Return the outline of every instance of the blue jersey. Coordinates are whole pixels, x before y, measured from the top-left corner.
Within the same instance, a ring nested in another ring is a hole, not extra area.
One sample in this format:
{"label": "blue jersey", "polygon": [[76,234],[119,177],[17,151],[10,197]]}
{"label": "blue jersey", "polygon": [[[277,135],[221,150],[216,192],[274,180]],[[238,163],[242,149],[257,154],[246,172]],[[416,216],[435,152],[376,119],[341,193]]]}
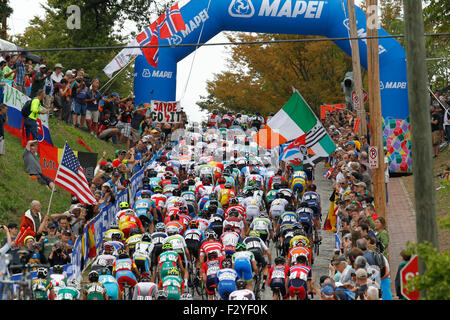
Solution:
{"label": "blue jersey", "polygon": [[150,187],[151,185],[153,189],[154,188],[161,185],[159,183],[162,181],[161,178],[157,177],[153,177],[151,178],[150,179],[150,183],[149,181]]}
{"label": "blue jersey", "polygon": [[201,242],[205,240],[204,232],[198,229],[189,229],[187,230],[186,230],[183,236],[185,240],[193,240]]}
{"label": "blue jersey", "polygon": [[147,216],[145,217],[151,218],[152,216],[150,213],[153,207],[154,209],[155,207],[155,203],[150,199],[142,199],[137,201],[136,201],[133,207],[138,217],[143,216]]}
{"label": "blue jersey", "polygon": [[198,204],[199,211],[203,210],[205,206],[205,204],[209,201],[209,197],[207,196],[202,197],[199,201]]}
{"label": "blue jersey", "polygon": [[218,283],[222,281],[230,281],[235,282],[239,277],[238,273],[233,269],[229,268],[224,268],[226,269],[220,269],[216,274],[216,283]]}
{"label": "blue jersey", "polygon": [[181,197],[183,197],[186,201],[188,205],[195,205],[196,203],[196,197],[194,192],[190,191],[185,191],[181,193]]}
{"label": "blue jersey", "polygon": [[111,275],[100,275],[99,280],[100,283],[104,286],[106,290],[106,294],[108,295],[111,300],[118,300],[119,292],[119,286],[116,279]]}
{"label": "blue jersey", "polygon": [[298,215],[294,212],[285,212],[279,217],[278,222],[279,226],[280,224],[280,231],[282,232],[287,229],[291,229],[297,222],[298,224]]}

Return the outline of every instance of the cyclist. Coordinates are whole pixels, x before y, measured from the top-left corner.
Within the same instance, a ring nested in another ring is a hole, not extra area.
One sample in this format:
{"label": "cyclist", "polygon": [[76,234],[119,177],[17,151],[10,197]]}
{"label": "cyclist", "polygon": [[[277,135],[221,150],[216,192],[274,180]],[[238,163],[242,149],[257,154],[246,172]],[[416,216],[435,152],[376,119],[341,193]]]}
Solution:
{"label": "cyclist", "polygon": [[285,299],[287,298],[286,281],[287,276],[289,268],[285,263],[285,258],[281,256],[274,259],[275,265],[270,268],[269,273],[267,280],[267,283],[271,289],[273,293],[273,300],[281,300],[281,298]]}
{"label": "cyclist", "polygon": [[[274,176],[270,177],[267,182],[267,190],[273,190],[273,189],[277,190],[279,187],[280,184],[288,181],[283,177],[281,169],[278,169]],[[275,188],[276,185],[278,188]]]}
{"label": "cyclist", "polygon": [[158,286],[160,290],[163,289],[167,294],[167,300],[180,300],[181,295],[184,293],[184,283],[180,275],[180,271],[175,267],[171,267],[168,271],[166,276],[162,278]]}
{"label": "cyclist", "polygon": [[137,228],[134,228],[129,231],[129,235],[126,241],[125,242],[125,246],[130,256],[133,256],[134,250],[135,252],[135,247],[138,242],[141,242],[142,236],[142,235]]}
{"label": "cyclist", "polygon": [[273,240],[273,229],[272,222],[269,218],[266,212],[261,212],[260,216],[252,221],[252,222],[249,229],[252,231],[257,231],[262,241],[266,242],[268,239]]}
{"label": "cyclist", "polygon": [[271,202],[269,211],[269,215],[273,221],[275,231],[278,227],[278,220],[282,213],[286,212],[286,205],[290,204],[289,203],[286,199],[284,199],[283,195],[279,193],[277,193],[276,198]]}
{"label": "cyclist", "polygon": [[151,255],[154,246],[152,242],[152,236],[148,233],[144,233],[141,238],[141,241],[137,242],[135,246],[133,255],[133,259],[138,269],[141,273],[150,272],[151,264]]}
{"label": "cyclist", "polygon": [[150,193],[142,193],[141,198],[135,202],[133,208],[135,211],[137,216],[141,221],[145,229],[152,233],[154,227],[153,222],[157,219],[155,207],[155,203],[151,199]]}
{"label": "cyclist", "polygon": [[222,234],[220,237],[220,241],[221,241],[223,245],[223,249],[226,256],[230,256],[235,253],[236,249],[236,245],[242,241],[241,238],[240,234],[238,232],[234,231],[233,227],[229,225],[225,226]]}
{"label": "cyclist", "polygon": [[306,192],[303,194],[302,201],[307,203],[309,208],[313,209],[313,216],[312,214],[313,222],[314,226],[317,231],[319,235],[319,239],[321,240],[322,239],[321,232],[321,228],[320,221],[322,213],[321,212],[321,202],[320,195],[316,192],[317,188],[315,184],[309,184],[307,187]]}
{"label": "cyclist", "polygon": [[312,291],[312,273],[311,268],[306,265],[307,261],[307,257],[304,255],[299,255],[296,259],[296,263],[292,266],[289,269],[288,275],[286,279],[287,287],[290,300],[293,300],[295,296],[300,300],[309,300],[308,296]]}
{"label": "cyclist", "polygon": [[269,265],[272,262],[271,254],[269,249],[261,238],[259,232],[255,231],[250,231],[249,236],[244,239],[243,243],[246,247],[248,251],[252,252],[254,256],[257,263],[258,267],[261,267],[264,282],[263,283],[262,288],[264,291],[265,283],[267,277],[268,271],[267,266],[267,262],[263,256],[267,256]]}
{"label": "cyclist", "polygon": [[119,226],[117,222],[112,222],[110,225],[110,229],[106,231],[103,240],[105,242],[114,240],[112,239],[114,234],[115,235],[115,241],[124,241],[125,238],[123,233],[119,228]]}
{"label": "cyclist", "polygon": [[223,247],[222,243],[218,240],[217,234],[213,231],[208,229],[205,233],[205,239],[206,239],[202,244],[200,248],[200,260],[198,263],[197,268],[200,268],[206,260],[207,257],[209,253],[213,251],[217,252],[218,257],[221,257],[223,252]]}
{"label": "cyclist", "polygon": [[48,272],[47,268],[43,267],[38,267],[36,273],[37,279],[32,279],[32,289],[34,296],[34,300],[54,300],[55,294],[53,287],[52,281],[48,277]]}
{"label": "cyclist", "polygon": [[298,217],[294,207],[290,204],[285,205],[285,212],[281,214],[278,220],[277,224],[277,228],[276,232],[281,235],[285,230],[290,229],[297,223],[298,223]]}
{"label": "cyclist", "polygon": [[99,271],[99,279],[98,281],[104,286],[106,290],[106,294],[108,295],[110,301],[111,300],[117,300],[121,299],[121,294],[119,289],[119,285],[116,279],[116,278],[111,275],[111,270],[108,268],[103,268],[103,269]]}
{"label": "cyclist", "polygon": [[259,199],[254,195],[253,188],[245,191],[244,196],[245,196],[244,200],[243,205],[245,208],[247,216],[247,220],[250,224],[253,219],[258,217],[260,213],[261,209],[261,205]]}
{"label": "cyclist", "polygon": [[196,261],[200,260],[199,259],[200,248],[201,244],[205,239],[204,233],[199,228],[199,221],[197,220],[192,220],[189,224],[189,228],[183,235],[191,258],[195,258]]}
{"label": "cyclist", "polygon": [[154,269],[157,265],[157,260],[158,256],[162,253],[162,248],[164,241],[164,239],[168,236],[165,232],[165,224],[162,222],[158,222],[155,226],[155,232],[151,234],[151,241],[153,245],[153,249],[151,255],[151,270],[155,270]]}
{"label": "cyclist", "polygon": [[55,300],[80,300],[81,296],[79,289],[79,284],[77,280],[73,277],[72,277],[67,280],[67,286],[59,289],[58,294],[57,293]]}
{"label": "cyclist", "polygon": [[217,251],[210,251],[207,255],[207,261],[202,264],[202,276],[204,284],[205,284],[206,292],[208,295],[208,300],[214,300],[215,289],[217,285],[216,282],[216,274],[221,267],[221,262],[222,264],[223,257],[219,257]]}
{"label": "cyclist", "polygon": [[119,225],[119,229],[123,232],[125,238],[128,238],[131,229],[139,228],[140,232],[144,234],[145,231],[142,224],[140,220],[136,215],[134,211],[130,209],[129,209],[125,211],[123,215],[121,215],[118,221]]}
{"label": "cyclist", "polygon": [[312,242],[313,232],[313,221],[312,223],[314,213],[313,209],[310,208],[307,202],[301,202],[299,207],[296,212],[297,214],[298,221],[302,226],[310,242]]}
{"label": "cyclist", "polygon": [[290,182],[290,188],[296,196],[297,194],[300,200],[302,196],[305,191],[306,191],[307,177],[306,173],[303,171],[294,171],[292,175]]}
{"label": "cyclist", "polygon": [[219,196],[219,200],[223,208],[226,209],[229,205],[230,199],[236,195],[236,193],[231,184],[232,183],[227,182],[224,184],[224,188],[220,191]]}
{"label": "cyclist", "polygon": [[128,252],[124,248],[118,252],[118,259],[114,262],[113,267],[112,274],[116,279],[119,285],[120,290],[123,294],[124,287],[124,283],[125,283],[132,287],[137,284],[137,279],[140,275],[139,271],[136,265],[133,260],[129,258]]}
{"label": "cyclist", "polygon": [[309,248],[309,241],[306,237],[302,236],[299,237],[302,237],[298,239],[293,242],[291,241],[292,245],[287,257],[288,261],[287,263],[289,267],[290,266],[296,263],[296,258],[300,255],[304,255],[307,259],[307,263],[310,267],[312,264],[312,254],[310,249]]}
{"label": "cyclist", "polygon": [[177,231],[173,228],[167,227],[166,230],[168,237],[164,239],[164,243],[171,243],[172,247],[172,250],[176,251],[180,256],[182,262],[185,267],[187,266],[188,261],[190,261],[190,255],[185,240],[181,234],[182,230]]}
{"label": "cyclist", "polygon": [[173,245],[169,242],[163,244],[162,248],[163,252],[159,255],[157,261],[157,265],[153,272],[152,278],[152,282],[155,282],[156,277],[157,273],[161,279],[168,275],[169,270],[174,267],[178,267],[184,275],[185,271],[180,256],[177,252],[173,250]]}
{"label": "cyclist", "polygon": [[188,211],[191,218],[195,217],[196,213],[197,215],[196,197],[195,193],[189,189],[189,184],[187,183],[182,183],[181,186],[181,197],[185,199]]}
{"label": "cyclist", "polygon": [[119,204],[119,210],[116,215],[116,221],[119,221],[122,216],[130,209],[129,203],[124,201]]}
{"label": "cyclist", "polygon": [[86,285],[83,289],[83,300],[108,300],[109,298],[106,292],[106,288],[99,281],[99,273],[96,271],[91,271],[88,276],[89,280],[90,283]]}
{"label": "cyclist", "polygon": [[237,281],[236,279],[236,286],[237,290],[232,292],[229,296],[229,300],[256,300],[255,295],[252,290],[247,288],[248,286],[248,282],[242,279],[238,279]]}
{"label": "cyclist", "polygon": [[49,275],[55,294],[56,295],[57,295],[59,289],[65,287],[67,284],[67,277],[65,273],[64,269],[62,265],[56,265],[51,269],[53,269],[53,273]]}
{"label": "cyclist", "polygon": [[243,280],[249,283],[249,289],[251,290],[253,289],[253,285],[251,282],[253,278],[253,271],[257,275],[258,270],[255,258],[252,252],[247,250],[246,245],[240,242],[236,247],[236,251],[232,257],[233,267]]}
{"label": "cyclist", "polygon": [[229,295],[236,290],[236,280],[240,277],[237,273],[232,267],[232,261],[229,259],[224,259],[222,262],[221,269],[217,271],[216,276],[217,290],[221,299],[224,300],[228,300]]}
{"label": "cyclist", "polygon": [[151,198],[155,205],[155,210],[157,217],[156,221],[158,222],[162,222],[165,214],[165,204],[167,200],[167,198],[163,193],[163,189],[159,186],[158,186],[154,188],[154,193],[151,197]]}
{"label": "cyclist", "polygon": [[141,275],[140,282],[135,285],[133,292],[132,300],[155,300],[157,299],[158,287],[154,282],[151,282],[151,277],[149,273],[142,273]]}
{"label": "cyclist", "polygon": [[232,209],[229,213],[228,217],[223,221],[223,230],[228,227],[231,227],[233,231],[234,231],[241,235],[243,239],[247,230],[245,226],[244,220],[243,218],[239,216],[239,213],[237,209]]}

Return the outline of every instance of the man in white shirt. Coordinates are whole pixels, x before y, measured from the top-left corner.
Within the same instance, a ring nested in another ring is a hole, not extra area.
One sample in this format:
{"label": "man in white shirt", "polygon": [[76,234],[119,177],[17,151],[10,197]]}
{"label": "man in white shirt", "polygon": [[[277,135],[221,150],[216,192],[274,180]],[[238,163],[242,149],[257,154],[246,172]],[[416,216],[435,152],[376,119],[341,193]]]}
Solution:
{"label": "man in white shirt", "polygon": [[57,63],[54,68],[54,72],[52,73],[51,78],[52,79],[54,83],[61,83],[59,82],[63,79],[63,75],[62,71],[63,67],[60,63]]}

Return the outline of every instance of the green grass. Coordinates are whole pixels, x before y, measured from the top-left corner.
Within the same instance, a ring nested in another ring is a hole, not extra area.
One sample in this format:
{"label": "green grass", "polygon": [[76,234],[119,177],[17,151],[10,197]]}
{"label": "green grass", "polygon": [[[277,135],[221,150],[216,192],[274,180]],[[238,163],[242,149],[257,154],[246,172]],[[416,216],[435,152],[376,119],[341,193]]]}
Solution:
{"label": "green grass", "polygon": [[[15,222],[19,224],[23,213],[29,209],[29,205],[32,200],[39,200],[42,205],[42,212],[47,213],[51,192],[48,188],[29,178],[25,171],[25,167],[22,156],[23,150],[20,139],[5,132],[5,136],[6,154],[0,158],[0,224],[7,224],[11,222]],[[105,142],[86,132],[60,122],[51,117],[49,126],[53,143],[55,147],[62,148],[67,140],[72,150],[90,152],[76,141],[80,138],[91,148],[94,153],[98,153],[98,160],[101,156],[104,149],[107,153],[107,158],[114,159],[116,149],[125,149],[126,145],[122,144],[115,145],[111,142]],[[60,213],[65,211],[69,208],[71,201],[71,195],[65,190],[60,187],[56,187],[58,192],[54,192],[50,213]]]}

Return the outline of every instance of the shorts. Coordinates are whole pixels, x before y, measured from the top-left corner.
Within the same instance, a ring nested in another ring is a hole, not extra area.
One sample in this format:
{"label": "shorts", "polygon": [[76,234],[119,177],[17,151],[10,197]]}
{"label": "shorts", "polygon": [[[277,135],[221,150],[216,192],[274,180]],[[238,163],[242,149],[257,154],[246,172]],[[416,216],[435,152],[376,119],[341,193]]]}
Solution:
{"label": "shorts", "polygon": [[200,241],[191,239],[186,239],[185,241],[191,257],[199,258],[199,252],[201,244]]}
{"label": "shorts", "polygon": [[135,258],[134,260],[136,265],[138,269],[141,273],[144,272],[149,272],[150,270],[149,264],[149,260],[147,259],[137,259]]}
{"label": "shorts", "polygon": [[243,259],[239,259],[234,262],[234,269],[242,279],[248,281],[253,279],[253,276],[251,262],[247,260]]}
{"label": "shorts", "polygon": [[159,244],[155,244],[152,251],[151,266],[152,268],[156,266],[157,264],[157,259],[162,252],[163,252],[162,248],[162,244],[158,243]]}
{"label": "shorts", "polygon": [[254,256],[258,266],[259,264],[261,267],[265,267],[267,264],[267,263],[262,252],[258,249],[253,249],[255,250],[250,249],[249,251],[253,253]]}
{"label": "shorts", "polygon": [[137,281],[135,275],[134,276],[133,272],[126,270],[122,271],[118,271],[115,276],[117,281],[119,285],[120,290],[123,291],[124,287],[124,283],[128,284],[129,286],[134,287],[137,283]]}
{"label": "shorts", "polygon": [[216,278],[215,275],[211,275],[213,276],[207,276],[207,278],[205,288],[207,293],[211,295],[213,295],[217,286],[216,282]]}
{"label": "shorts", "polygon": [[434,131],[432,131],[432,144],[435,145],[439,145],[441,141],[441,132],[438,130]]}
{"label": "shorts", "polygon": [[129,123],[125,123],[123,129],[122,128],[121,133],[125,136],[123,137],[129,138],[133,137],[131,135],[131,124]]}
{"label": "shorts", "polygon": [[140,133],[138,129],[135,129],[131,128],[131,138],[133,143],[137,143],[140,139]]}
{"label": "shorts", "polygon": [[51,178],[47,177],[41,173],[40,174],[34,175],[29,175],[36,177],[38,182],[43,185],[49,186],[50,183],[54,181]]}
{"label": "shorts", "polygon": [[273,292],[279,292],[282,297],[286,297],[287,295],[285,284],[285,280],[283,279],[278,278],[274,279],[271,279],[270,283],[270,287]]}
{"label": "shorts", "polygon": [[307,290],[307,286],[306,281],[305,281],[301,279],[290,279],[288,283],[288,292],[290,297],[294,297],[295,295],[299,294],[301,300],[308,300]]}
{"label": "shorts", "polygon": [[107,139],[114,135],[118,133],[118,129],[116,128],[110,128],[102,131],[98,136],[98,138],[103,139]]}
{"label": "shorts", "polygon": [[4,155],[5,153],[5,140],[4,138],[0,138],[0,155]]}
{"label": "shorts", "polygon": [[169,286],[165,288],[164,287],[164,291],[168,294],[168,300],[180,300],[181,296],[181,293],[179,288],[175,286]]}
{"label": "shorts", "polygon": [[99,111],[97,110],[86,110],[86,120],[91,120],[91,118],[94,123],[98,123],[99,117]]}
{"label": "shorts", "polygon": [[76,102],[75,101],[74,113],[78,115],[84,115],[82,116],[86,115],[87,107],[88,106],[80,104]]}
{"label": "shorts", "polygon": [[217,287],[217,290],[222,300],[228,300],[229,295],[234,291],[236,290],[236,285],[235,281],[229,280],[224,280],[220,281]]}

